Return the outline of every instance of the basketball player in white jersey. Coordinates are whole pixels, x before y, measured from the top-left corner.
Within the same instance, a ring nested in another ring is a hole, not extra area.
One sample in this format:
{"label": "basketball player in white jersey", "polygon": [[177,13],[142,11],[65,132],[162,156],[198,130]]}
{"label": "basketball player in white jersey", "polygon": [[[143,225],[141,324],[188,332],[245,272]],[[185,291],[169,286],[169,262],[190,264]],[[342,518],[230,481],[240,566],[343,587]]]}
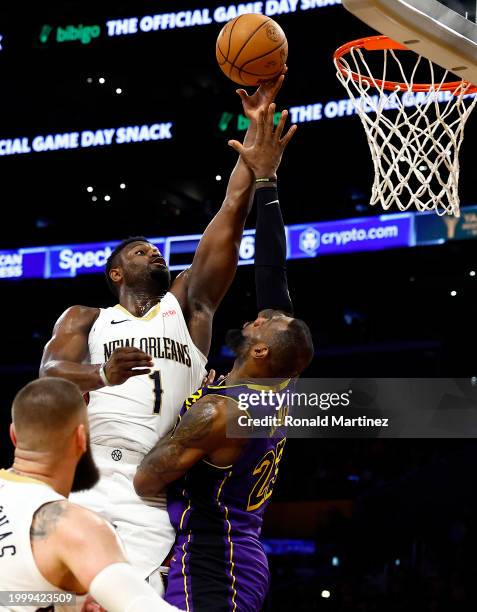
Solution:
{"label": "basketball player in white jersey", "polygon": [[[128,563],[118,538],[110,524],[88,509],[71,503],[66,499],[71,491],[92,487],[100,477],[91,455],[86,404],[76,385],[64,379],[40,379],[29,384],[18,392],[13,403],[11,437],[16,448],[13,466],[8,470],[0,470],[0,592],[10,591],[11,603],[7,600],[2,607],[17,612],[49,608],[55,602],[54,593],[65,596],[65,591],[79,594],[76,607],[56,605],[55,610],[73,611],[82,605],[82,595],[89,591],[98,603],[110,612],[177,611],[175,607],[164,602],[137,570]],[[21,591],[43,591],[42,600],[28,606],[14,605]]]}
{"label": "basketball player in white jersey", "polygon": [[[74,306],[65,311],[55,325],[53,336],[45,348],[40,371],[40,376],[59,376],[76,383],[83,393],[88,393],[92,451],[101,473],[100,481],[92,490],[75,496],[75,501],[97,511],[113,523],[124,544],[128,558],[158,590],[162,592],[159,568],[171,549],[175,535],[167,514],[165,493],[156,499],[141,499],[135,493],[132,482],[137,466],[158,440],[172,430],[183,401],[201,386],[210,345],[213,316],[235,275],[239,248],[246,218],[251,207],[255,176],[240,158],[230,177],[224,203],[205,231],[190,268],[179,275],[171,285],[169,271],[160,252],[144,238],[137,237],[124,241],[113,251],[106,266],[107,280],[120,301],[115,307],[105,309]],[[249,96],[241,89],[239,93],[251,122],[245,140],[246,145],[260,147],[255,138],[257,118],[272,102],[284,79],[282,74],[278,79],[260,86],[253,96]],[[273,174],[274,160],[270,159],[270,178]],[[264,169],[269,152],[264,151]]]}

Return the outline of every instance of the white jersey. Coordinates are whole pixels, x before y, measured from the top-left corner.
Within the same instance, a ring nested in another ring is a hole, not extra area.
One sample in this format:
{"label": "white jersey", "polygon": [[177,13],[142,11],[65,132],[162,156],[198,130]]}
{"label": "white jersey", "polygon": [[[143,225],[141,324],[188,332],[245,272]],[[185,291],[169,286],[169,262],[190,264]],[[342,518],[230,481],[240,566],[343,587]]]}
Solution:
{"label": "white jersey", "polygon": [[[30,538],[30,530],[34,514],[43,504],[66,499],[45,483],[31,478],[20,476],[5,470],[0,470],[0,591],[54,591],[61,594],[65,592],[47,581],[40,572],[33,557]],[[6,605],[6,609],[18,612],[31,612],[40,608],[46,608],[50,604],[40,602],[32,607]],[[69,608],[55,606],[56,610]]]}
{"label": "white jersey", "polygon": [[116,348],[130,346],[141,349],[152,357],[154,364],[151,374],[132,377],[121,385],[106,387],[91,392],[88,408],[91,437],[91,443],[114,447],[119,446],[129,450],[147,453],[159,439],[171,431],[184,401],[202,385],[207,359],[194,344],[191,338],[180,306],[174,295],[170,292],[143,317],[136,317],[120,305],[101,310],[89,334],[89,362],[95,364],[106,362]]}

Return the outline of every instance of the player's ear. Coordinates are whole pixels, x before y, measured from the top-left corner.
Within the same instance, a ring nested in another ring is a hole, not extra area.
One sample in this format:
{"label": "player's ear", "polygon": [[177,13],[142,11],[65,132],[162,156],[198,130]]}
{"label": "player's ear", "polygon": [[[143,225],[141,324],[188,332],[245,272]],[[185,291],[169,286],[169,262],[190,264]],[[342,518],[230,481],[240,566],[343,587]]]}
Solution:
{"label": "player's ear", "polygon": [[251,350],[252,356],[255,359],[263,359],[267,357],[269,353],[269,346],[262,342],[261,342],[254,344]]}
{"label": "player's ear", "polygon": [[77,427],[75,431],[75,435],[76,443],[78,447],[82,452],[83,453],[86,451],[87,447],[87,437],[86,430],[84,424],[80,423]]}
{"label": "player's ear", "polygon": [[113,282],[118,282],[123,278],[122,269],[119,267],[113,267],[109,272],[109,276]]}
{"label": "player's ear", "polygon": [[10,438],[12,442],[15,447],[17,446],[17,440],[13,423],[11,423],[9,432],[10,434]]}

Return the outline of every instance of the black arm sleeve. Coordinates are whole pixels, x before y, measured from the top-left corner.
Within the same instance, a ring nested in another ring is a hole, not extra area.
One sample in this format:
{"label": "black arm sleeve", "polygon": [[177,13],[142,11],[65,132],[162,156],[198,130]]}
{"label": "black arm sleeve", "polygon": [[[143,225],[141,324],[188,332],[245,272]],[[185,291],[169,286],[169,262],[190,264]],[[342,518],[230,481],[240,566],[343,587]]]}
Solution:
{"label": "black arm sleeve", "polygon": [[255,244],[255,281],[258,311],[269,309],[279,310],[289,314],[293,314],[293,306],[289,295],[286,270],[286,240],[285,229],[278,199],[278,194],[276,186],[256,189],[256,196],[257,214]]}

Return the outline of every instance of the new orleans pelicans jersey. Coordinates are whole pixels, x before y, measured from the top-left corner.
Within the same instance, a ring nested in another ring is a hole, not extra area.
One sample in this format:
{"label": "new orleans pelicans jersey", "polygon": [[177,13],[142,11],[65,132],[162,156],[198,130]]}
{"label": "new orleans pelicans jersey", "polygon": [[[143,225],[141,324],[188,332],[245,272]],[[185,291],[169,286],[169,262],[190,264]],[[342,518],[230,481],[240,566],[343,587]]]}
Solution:
{"label": "new orleans pelicans jersey", "polygon": [[134,376],[121,385],[107,387],[91,392],[88,409],[92,444],[119,447],[143,453],[148,452],[159,439],[171,431],[184,400],[200,386],[205,373],[206,358],[192,342],[179,302],[172,293],[167,293],[162,300],[143,317],[135,317],[120,305],[101,310],[89,334],[89,363],[104,363],[109,359],[114,350],[120,347],[135,347],[149,354],[155,365],[149,375]]}
{"label": "new orleans pelicans jersey", "polygon": [[[0,591],[42,591],[63,593],[62,590],[48,582],[41,574],[36,564],[32,551],[30,537],[30,530],[34,514],[44,504],[65,499],[45,483],[31,478],[21,476],[5,470],[0,470]],[[31,612],[37,609],[49,607],[49,603],[39,601],[26,607],[6,605],[6,609],[18,612]],[[81,609],[81,603],[78,597],[75,608],[71,607],[55,606],[55,611]]]}

